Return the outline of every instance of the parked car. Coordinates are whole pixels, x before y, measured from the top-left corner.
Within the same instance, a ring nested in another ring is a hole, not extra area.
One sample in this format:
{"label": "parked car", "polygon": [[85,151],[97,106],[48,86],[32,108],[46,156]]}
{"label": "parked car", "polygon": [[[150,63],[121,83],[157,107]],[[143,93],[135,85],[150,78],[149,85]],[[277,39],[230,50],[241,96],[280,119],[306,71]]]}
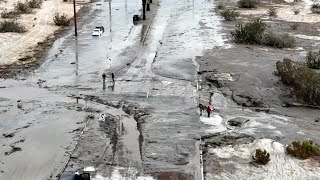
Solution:
{"label": "parked car", "polygon": [[94,28],[96,29],[100,29],[102,32],[103,34],[104,32],[105,31],[103,26],[98,26]]}
{"label": "parked car", "polygon": [[67,172],[63,172],[59,178],[59,180],[90,180],[90,174],[87,172],[80,173],[76,172],[66,171]]}
{"label": "parked car", "polygon": [[101,36],[103,32],[101,29],[95,28],[92,33],[92,36]]}

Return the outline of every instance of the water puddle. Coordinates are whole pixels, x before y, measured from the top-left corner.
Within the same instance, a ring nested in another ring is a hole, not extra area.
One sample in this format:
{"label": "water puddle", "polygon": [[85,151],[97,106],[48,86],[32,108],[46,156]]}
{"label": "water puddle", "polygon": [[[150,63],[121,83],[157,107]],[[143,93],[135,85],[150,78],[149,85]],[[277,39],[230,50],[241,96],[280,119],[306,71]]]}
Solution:
{"label": "water puddle", "polygon": [[123,144],[123,150],[127,153],[126,158],[130,159],[131,161],[139,166],[141,166],[141,159],[140,150],[139,139],[140,133],[137,128],[137,123],[132,116],[128,117],[125,117],[121,120],[120,125],[120,134],[122,134],[121,140],[120,140]]}

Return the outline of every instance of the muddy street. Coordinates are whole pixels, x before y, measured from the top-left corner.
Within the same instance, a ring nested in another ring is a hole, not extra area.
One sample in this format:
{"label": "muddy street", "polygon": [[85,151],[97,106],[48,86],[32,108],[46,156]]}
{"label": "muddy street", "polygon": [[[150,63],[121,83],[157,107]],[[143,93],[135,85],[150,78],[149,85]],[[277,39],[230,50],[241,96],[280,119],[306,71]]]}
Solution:
{"label": "muddy street", "polygon": [[[270,48],[266,50],[258,46],[235,45],[230,39],[230,32],[236,23],[225,22],[215,9],[218,2],[209,0],[152,0],[151,11],[147,11],[147,20],[135,25],[131,22],[133,15],[141,13],[141,2],[137,0],[113,0],[93,2],[87,5],[88,10],[79,18],[78,37],[74,37],[72,28],[66,31],[63,36],[56,40],[46,56],[42,65],[27,76],[22,75],[11,79],[0,79],[0,147],[0,179],[59,179],[62,172],[90,171],[92,178],[109,180],[124,179],[164,180],[177,179],[181,180],[222,179],[262,179],[266,177],[273,179],[286,179],[302,177],[306,179],[316,179],[319,175],[318,166],[313,166],[307,161],[298,160],[287,156],[284,151],[285,145],[295,140],[311,139],[319,143],[319,124],[313,120],[319,116],[319,109],[291,108],[282,107],[283,103],[279,98],[282,92],[273,73],[275,62],[284,55],[300,57],[304,54],[300,50],[277,50]],[[250,164],[249,160],[255,148],[266,148],[271,154],[271,161],[266,167],[258,169]],[[198,103],[205,105],[210,104],[215,108],[210,118],[205,112],[199,117]],[[97,26],[104,26],[105,31],[100,38],[91,36],[92,30]],[[302,48],[306,48],[310,45],[306,39],[300,39]]]}

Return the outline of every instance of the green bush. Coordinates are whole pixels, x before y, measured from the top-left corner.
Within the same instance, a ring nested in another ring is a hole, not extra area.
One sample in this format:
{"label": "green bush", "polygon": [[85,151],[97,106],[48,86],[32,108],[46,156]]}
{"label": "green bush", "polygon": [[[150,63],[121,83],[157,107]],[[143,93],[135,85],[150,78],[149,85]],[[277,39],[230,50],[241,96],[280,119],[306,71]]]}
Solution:
{"label": "green bush", "polygon": [[20,14],[14,11],[10,11],[4,10],[5,11],[1,12],[1,18],[15,18],[19,16],[20,16]]}
{"label": "green bush", "polygon": [[271,16],[276,16],[277,14],[277,10],[273,7],[271,7],[268,11],[268,15]]}
{"label": "green bush", "polygon": [[292,90],[295,94],[298,101],[312,105],[320,105],[320,74],[309,68],[303,63],[294,62],[288,58],[284,58],[283,62],[279,61],[276,64],[277,71],[276,73],[280,78],[283,83],[291,87]]}
{"label": "green bush", "polygon": [[291,155],[300,159],[307,159],[312,157],[319,156],[320,155],[319,148],[318,146],[311,141],[310,140],[306,140],[304,141],[294,141],[289,145],[286,148],[286,152]]}
{"label": "green bush", "polygon": [[238,6],[241,8],[256,8],[259,3],[259,0],[239,0],[238,2]]}
{"label": "green bush", "polygon": [[236,10],[228,9],[227,10],[223,10],[221,13],[221,14],[224,18],[224,19],[228,21],[232,21],[236,19],[238,16],[239,18],[240,13],[235,11]]}
{"label": "green bush", "polygon": [[320,51],[317,52],[309,51],[306,57],[306,63],[309,68],[316,69],[320,69]]}
{"label": "green bush", "polygon": [[278,35],[273,33],[274,32],[269,32],[265,34],[264,34],[262,42],[265,45],[280,48],[291,48],[295,46],[295,39],[287,34],[282,34]]}
{"label": "green bush", "polygon": [[266,28],[266,23],[259,19],[255,19],[251,21],[244,24],[238,24],[235,31],[231,33],[233,37],[234,37],[236,42],[240,43],[251,44],[259,44],[261,43],[262,35]]}
{"label": "green bush", "polygon": [[1,33],[8,32],[12,32],[21,33],[26,32],[26,30],[24,26],[23,26],[19,23],[15,21],[4,21],[0,23],[0,31]]}
{"label": "green bush", "polygon": [[28,14],[33,12],[31,8],[28,3],[28,2],[23,3],[19,1],[14,5],[14,11],[18,13],[19,14]]}
{"label": "green bush", "polygon": [[53,20],[55,24],[55,25],[60,26],[69,26],[70,24],[70,20],[68,19],[66,14],[64,14],[60,15],[59,13],[55,13],[54,18],[53,16]]}
{"label": "green bush", "polygon": [[31,0],[26,2],[30,8],[41,8],[42,4],[43,4],[43,0]]}
{"label": "green bush", "polygon": [[253,162],[258,163],[256,164],[266,165],[270,160],[270,154],[265,150],[260,149],[256,149],[256,152],[254,156],[252,156],[253,160]]}

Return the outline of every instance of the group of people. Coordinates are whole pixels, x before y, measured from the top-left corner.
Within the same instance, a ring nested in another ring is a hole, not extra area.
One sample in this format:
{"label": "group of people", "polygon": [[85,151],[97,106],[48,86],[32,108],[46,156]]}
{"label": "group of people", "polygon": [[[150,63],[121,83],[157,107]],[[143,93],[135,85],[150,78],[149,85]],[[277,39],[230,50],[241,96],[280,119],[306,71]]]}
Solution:
{"label": "group of people", "polygon": [[[113,72],[112,71],[111,76],[113,83],[115,82],[115,76]],[[104,72],[102,75],[103,80],[104,82],[106,78],[106,74]]]}
{"label": "group of people", "polygon": [[210,105],[210,104],[206,107],[202,104],[200,102],[199,106],[200,112],[200,116],[202,116],[202,112],[206,109],[208,116],[209,119],[210,117],[210,115],[213,110],[213,109]]}

